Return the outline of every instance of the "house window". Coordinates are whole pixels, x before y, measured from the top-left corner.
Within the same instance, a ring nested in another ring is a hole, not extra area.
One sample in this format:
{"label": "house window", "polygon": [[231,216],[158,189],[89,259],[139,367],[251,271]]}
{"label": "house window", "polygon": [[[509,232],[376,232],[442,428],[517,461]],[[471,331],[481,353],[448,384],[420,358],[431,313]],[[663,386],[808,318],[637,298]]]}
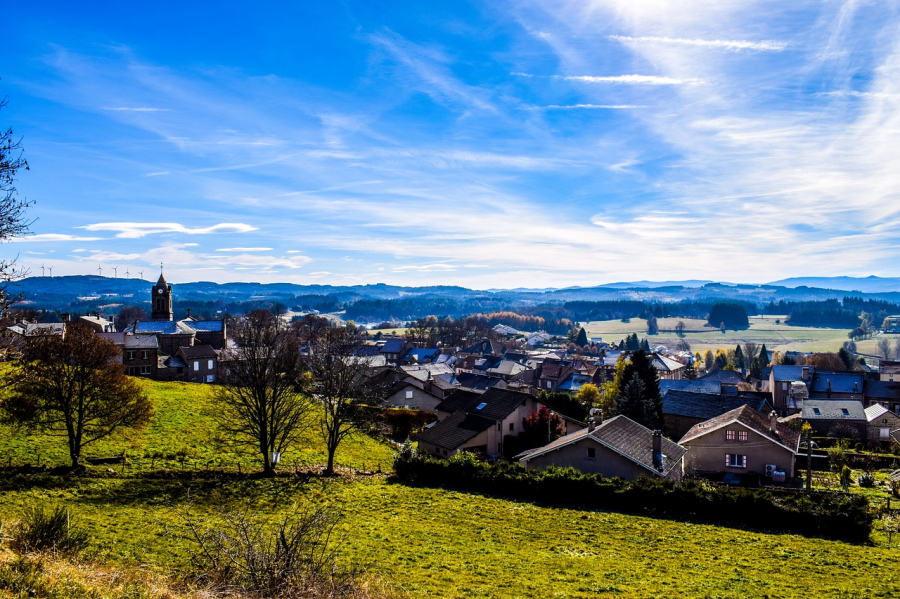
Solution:
{"label": "house window", "polygon": [[413,391],[411,390],[407,390],[406,393],[406,399],[412,399],[413,397]]}
{"label": "house window", "polygon": [[551,381],[547,381],[546,384],[546,388],[549,389],[550,389],[552,384]]}
{"label": "house window", "polygon": [[820,409],[818,408],[813,408],[814,415],[817,416],[821,416]]}
{"label": "house window", "polygon": [[199,371],[199,361],[194,361],[193,364],[193,370],[195,371]]}
{"label": "house window", "polygon": [[788,386],[786,382],[783,382],[782,385],[782,391],[787,391]]}
{"label": "house window", "polygon": [[890,429],[887,427],[884,427],[880,428],[880,439],[885,440],[889,439],[890,437]]}
{"label": "house window", "polygon": [[214,368],[213,360],[211,359],[209,360],[208,361],[208,369],[211,370]]}
{"label": "house window", "polygon": [[514,431],[514,424],[515,423],[511,422],[509,424],[509,431]]}
{"label": "house window", "polygon": [[211,383],[214,382],[214,375],[207,375],[206,380],[207,383]]}
{"label": "house window", "polygon": [[586,449],[586,459],[589,460],[595,460],[596,458],[596,452],[595,448],[591,447],[587,448]]}
{"label": "house window", "polygon": [[726,430],[726,440],[730,441],[734,441],[735,439],[735,431],[733,430]]}
{"label": "house window", "polygon": [[741,441],[747,441],[748,439],[748,432],[746,431],[739,431],[738,434],[738,440]]}
{"label": "house window", "polygon": [[142,350],[142,360],[147,360],[149,357],[149,351],[145,350]]}
{"label": "house window", "polygon": [[127,360],[132,361],[135,359],[135,353],[133,350],[129,350],[127,353]]}
{"label": "house window", "polygon": [[141,366],[140,369],[140,374],[143,375],[149,375],[151,374],[151,370],[150,366]]}
{"label": "house window", "polygon": [[726,467],[730,467],[747,468],[747,455],[731,454],[726,454]]}
{"label": "house window", "polygon": [[848,409],[844,408],[841,408],[842,415],[847,416],[849,416],[849,412]]}

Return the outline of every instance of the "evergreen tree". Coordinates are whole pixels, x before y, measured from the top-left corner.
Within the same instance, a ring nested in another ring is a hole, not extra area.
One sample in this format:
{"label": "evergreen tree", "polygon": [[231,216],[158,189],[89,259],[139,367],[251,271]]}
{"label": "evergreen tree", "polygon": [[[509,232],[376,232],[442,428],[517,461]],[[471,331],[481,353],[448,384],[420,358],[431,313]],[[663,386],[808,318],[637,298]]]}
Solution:
{"label": "evergreen tree", "polygon": [[[623,414],[651,429],[662,429],[664,425],[658,373],[652,363],[650,358],[642,349],[631,355],[631,361],[624,365],[621,371],[617,372],[616,389],[618,413]],[[629,389],[629,383],[635,379],[641,382],[640,397],[636,396],[638,389],[634,384]]]}
{"label": "evergreen tree", "polygon": [[682,375],[684,380],[697,380],[697,372],[694,366],[693,360],[689,361],[684,370]]}
{"label": "evergreen tree", "polygon": [[586,332],[586,329],[582,327],[579,331],[575,340],[576,345],[583,347],[588,345],[588,340]]}
{"label": "evergreen tree", "polygon": [[763,369],[769,365],[770,357],[765,345],[763,344],[760,351],[758,358],[761,365],[761,369]]}
{"label": "evergreen tree", "polygon": [[842,347],[838,352],[838,356],[844,364],[847,371],[853,371],[857,363],[853,356],[848,352],[846,348]]}
{"label": "evergreen tree", "polygon": [[733,364],[736,369],[745,369],[745,364],[744,355],[741,346],[737,345],[734,352]]}
{"label": "evergreen tree", "polygon": [[649,353],[651,351],[648,340],[646,338],[642,338],[640,343],[639,348],[645,352]]}

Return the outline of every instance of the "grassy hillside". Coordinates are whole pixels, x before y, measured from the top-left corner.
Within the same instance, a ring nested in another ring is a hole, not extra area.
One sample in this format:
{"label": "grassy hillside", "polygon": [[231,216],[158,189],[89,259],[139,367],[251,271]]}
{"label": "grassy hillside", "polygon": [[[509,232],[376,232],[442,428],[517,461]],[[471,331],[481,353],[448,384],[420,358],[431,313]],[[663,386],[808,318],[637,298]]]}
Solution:
{"label": "grassy hillside", "polygon": [[[215,440],[212,412],[215,408],[213,388],[199,385],[146,382],[158,412],[147,429],[99,444],[92,455],[126,452],[144,467],[109,472],[105,467],[92,467],[86,476],[71,477],[0,470],[0,518],[8,522],[30,505],[67,505],[91,535],[90,558],[102,568],[150,572],[133,584],[166,588],[175,584],[188,559],[187,542],[166,532],[181,523],[176,509],[191,496],[195,513],[204,517],[220,507],[249,507],[260,517],[275,517],[295,504],[328,505],[343,515],[344,562],[367,565],[370,572],[413,597],[590,597],[609,595],[625,597],[884,597],[900,595],[900,574],[895,573],[896,547],[886,547],[885,536],[875,532],[872,547],[786,535],[775,535],[638,516],[558,508],[446,490],[406,487],[381,476],[345,475],[335,479],[305,476],[258,479],[185,470],[183,475],[178,461],[157,461],[151,472],[148,455],[185,453],[200,462],[225,455],[249,465],[251,460]],[[36,449],[45,462],[65,463],[60,441],[38,436],[25,439],[0,428],[0,454],[28,460]],[[391,449],[362,435],[339,450],[339,462],[389,466]],[[61,565],[56,580],[101,588],[96,596],[117,596],[89,573]],[[310,434],[309,445],[285,457],[285,463],[322,461],[321,443]],[[0,597],[4,596],[3,570],[0,566]]]}
{"label": "grassy hillside", "polygon": [[[126,453],[130,470],[157,469],[161,467],[186,470],[210,467],[237,468],[239,463],[243,470],[256,468],[256,458],[217,434],[214,416],[216,408],[215,386],[173,382],[169,383],[141,380],[153,403],[156,412],[148,426],[140,430],[129,430],[87,446],[84,456],[108,456]],[[0,424],[0,465],[8,464],[10,460],[15,464],[63,465],[69,463],[64,439],[41,434],[24,435]],[[362,434],[349,439],[339,447],[336,459],[338,464],[367,469],[389,468],[392,455],[391,448]],[[290,469],[295,465],[323,464],[326,460],[325,450],[316,428],[312,427],[306,433],[302,444],[285,452],[282,458],[282,468]]]}
{"label": "grassy hillside", "polygon": [[719,329],[706,326],[706,320],[679,318],[666,318],[658,319],[660,334],[648,337],[646,320],[633,318],[627,324],[619,320],[590,322],[585,324],[589,336],[598,336],[609,342],[617,341],[634,332],[640,337],[646,337],[652,346],[663,344],[672,348],[680,339],[675,333],[675,326],[681,320],[685,325],[684,340],[690,344],[692,351],[701,351],[732,348],[747,341],[765,343],[769,351],[822,351],[837,352],[847,339],[849,330],[790,326],[784,324],[785,316],[750,316],[750,328],[745,330],[728,330],[723,335]]}
{"label": "grassy hillside", "polygon": [[198,512],[210,511],[213,505],[253,505],[261,515],[282,512],[296,501],[332,504],[344,514],[345,560],[363,564],[410,595],[420,597],[593,597],[607,593],[625,597],[861,597],[896,596],[900,591],[900,574],[895,573],[896,548],[887,548],[880,537],[872,547],[785,535],[774,535],[619,514],[562,509],[436,489],[409,488],[380,478],[328,480],[295,478],[217,482],[117,478],[91,480],[45,476],[16,476],[0,482],[0,513],[10,515],[37,501],[63,502],[72,507],[92,530],[96,558],[108,564],[128,566],[144,564],[157,572],[186,563],[186,545],[164,534],[165,527],[179,523],[172,507],[184,500],[189,487]]}

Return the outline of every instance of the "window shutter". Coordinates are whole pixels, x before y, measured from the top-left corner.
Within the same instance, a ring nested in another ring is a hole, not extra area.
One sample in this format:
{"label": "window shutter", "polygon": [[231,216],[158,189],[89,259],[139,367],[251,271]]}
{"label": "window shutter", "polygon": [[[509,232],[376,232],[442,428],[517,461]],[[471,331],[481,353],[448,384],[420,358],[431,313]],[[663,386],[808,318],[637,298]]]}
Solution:
{"label": "window shutter", "polygon": [[730,455],[728,454],[726,454],[725,459],[725,464],[726,466],[730,466]]}
{"label": "window shutter", "polygon": [[740,457],[742,457],[742,467],[746,468],[747,466],[747,456],[745,455]]}

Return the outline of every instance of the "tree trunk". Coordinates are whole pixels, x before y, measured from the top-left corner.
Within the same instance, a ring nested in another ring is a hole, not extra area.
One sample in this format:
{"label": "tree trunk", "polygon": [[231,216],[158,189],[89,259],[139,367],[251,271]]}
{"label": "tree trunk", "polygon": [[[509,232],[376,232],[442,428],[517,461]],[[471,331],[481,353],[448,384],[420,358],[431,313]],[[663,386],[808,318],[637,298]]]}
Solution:
{"label": "tree trunk", "polygon": [[330,476],[334,475],[334,457],[336,449],[336,446],[328,446],[328,457],[327,466],[325,471],[325,475]]}

